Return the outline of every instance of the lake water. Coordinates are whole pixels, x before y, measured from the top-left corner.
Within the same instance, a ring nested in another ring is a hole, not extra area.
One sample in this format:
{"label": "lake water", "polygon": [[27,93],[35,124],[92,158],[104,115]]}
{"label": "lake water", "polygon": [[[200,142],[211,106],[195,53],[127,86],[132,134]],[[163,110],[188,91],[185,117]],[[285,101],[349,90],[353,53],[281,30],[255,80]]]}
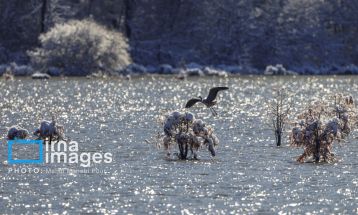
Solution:
{"label": "lake water", "polygon": [[[271,96],[274,89],[284,87],[294,94],[295,114],[315,99],[324,99],[335,93],[349,93],[356,97],[358,90],[358,77],[353,76],[325,77],[266,77],[202,78],[193,78],[182,82],[168,76],[134,78],[129,81],[117,79],[108,80],[75,78],[55,79],[45,81],[23,78],[8,82],[0,81],[1,114],[0,123],[2,137],[6,134],[7,127],[17,124],[33,132],[42,119],[51,119],[51,114],[55,115],[59,123],[64,125],[67,137],[78,142],[80,152],[109,152],[113,154],[113,163],[92,164],[88,169],[76,164],[34,164],[11,165],[7,163],[7,145],[5,139],[1,138],[0,153],[1,164],[0,169],[0,213],[18,214],[23,213],[60,213],[75,214],[79,213],[138,214],[281,214],[290,212],[296,214],[310,213],[315,214],[358,214],[358,148],[355,131],[344,145],[334,145],[334,152],[339,158],[338,162],[331,164],[298,164],[295,160],[304,150],[290,148],[286,137],[283,147],[275,147],[273,134],[267,125],[267,107],[265,103]],[[219,116],[213,118],[208,110],[199,105],[191,110],[195,115],[214,127],[220,142],[216,156],[213,160],[206,149],[199,150],[199,161],[166,160],[164,151],[145,141],[155,142],[156,133],[163,131],[158,121],[159,116],[170,111],[181,109],[190,97],[206,94],[209,88],[218,85],[229,86],[231,90],[220,93]],[[34,156],[36,149],[28,149],[23,156]],[[39,173],[30,172],[28,168],[38,168]],[[58,172],[63,168],[69,172]]]}

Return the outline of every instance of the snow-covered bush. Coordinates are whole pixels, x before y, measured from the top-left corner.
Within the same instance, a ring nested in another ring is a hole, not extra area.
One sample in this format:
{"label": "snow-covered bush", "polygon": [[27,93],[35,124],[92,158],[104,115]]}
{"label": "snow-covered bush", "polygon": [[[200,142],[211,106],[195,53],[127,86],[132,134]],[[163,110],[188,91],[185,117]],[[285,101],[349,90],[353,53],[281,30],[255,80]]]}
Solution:
{"label": "snow-covered bush", "polygon": [[192,155],[194,159],[198,159],[198,155],[197,153],[201,146],[206,146],[210,152],[212,156],[215,156],[215,148],[219,143],[218,139],[214,133],[214,129],[210,126],[206,125],[202,120],[196,119],[192,113],[188,112],[181,113],[176,111],[166,116],[162,123],[164,132],[163,144],[169,158],[171,154],[170,150],[174,144],[178,144],[179,152],[178,157],[181,159],[187,159],[188,153],[190,149]]}
{"label": "snow-covered bush", "polygon": [[226,77],[228,76],[227,71],[217,68],[207,66],[203,67],[197,64],[193,63],[191,63],[184,68],[186,69],[180,69],[179,76],[177,77],[182,78],[193,76],[215,76]]}
{"label": "snow-covered bush", "polygon": [[226,77],[228,76],[226,71],[218,69],[217,69],[210,67],[204,67],[203,71],[206,76],[215,76]]}
{"label": "snow-covered bush", "polygon": [[52,117],[52,121],[45,121],[45,120],[41,122],[39,128],[37,128],[33,134],[39,138],[45,141],[46,141],[47,138],[50,144],[52,140],[63,140],[64,138],[64,129],[63,125],[58,125],[54,117]]}
{"label": "snow-covered bush", "polygon": [[275,65],[276,66],[271,65],[267,66],[264,72],[265,75],[296,75],[298,74],[294,72],[286,69],[283,65],[279,64]]}
{"label": "snow-covered bush", "polygon": [[291,146],[304,148],[304,153],[296,160],[304,163],[305,159],[313,156],[316,162],[318,162],[322,159],[327,162],[334,161],[334,155],[332,152],[332,147],[333,143],[338,142],[347,137],[350,133],[353,127],[354,121],[356,121],[355,108],[352,96],[348,96],[344,97],[341,95],[334,97],[334,101],[332,104],[328,104],[321,102],[315,104],[308,108],[308,110],[302,113],[297,118],[301,120],[298,124],[299,126],[293,128],[290,137],[290,142]]}
{"label": "snow-covered bush", "polygon": [[45,73],[35,72],[35,73],[31,75],[32,79],[50,79],[51,77],[49,74]]}
{"label": "snow-covered bush", "polygon": [[75,75],[79,76],[88,75],[92,73],[100,72],[111,73],[120,68],[124,69],[131,61],[128,49],[127,39],[120,33],[108,29],[90,20],[72,20],[63,24],[57,24],[46,33],[40,35],[41,48],[28,52],[32,62],[37,68],[50,67],[62,68],[64,75]]}
{"label": "snow-covered bush", "polygon": [[200,69],[196,68],[192,68],[190,69],[182,70],[182,74],[183,73],[187,76],[204,76],[204,72]]}
{"label": "snow-covered bush", "polygon": [[18,126],[12,126],[8,131],[7,138],[8,140],[21,139],[26,139],[26,138],[29,134],[29,132],[25,129]]}

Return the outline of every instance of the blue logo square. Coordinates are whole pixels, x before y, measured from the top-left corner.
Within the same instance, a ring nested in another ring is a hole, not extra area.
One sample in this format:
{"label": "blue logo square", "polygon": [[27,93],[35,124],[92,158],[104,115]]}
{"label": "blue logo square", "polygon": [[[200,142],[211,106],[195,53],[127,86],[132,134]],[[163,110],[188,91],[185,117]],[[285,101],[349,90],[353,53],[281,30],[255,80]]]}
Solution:
{"label": "blue logo square", "polygon": [[[17,139],[15,140],[9,140],[8,143],[8,164],[40,164],[44,163],[43,154],[43,141],[41,140],[35,140],[21,139]],[[12,145],[14,144],[38,144],[39,146],[39,159],[35,160],[36,159],[18,159],[14,160],[12,157]]]}

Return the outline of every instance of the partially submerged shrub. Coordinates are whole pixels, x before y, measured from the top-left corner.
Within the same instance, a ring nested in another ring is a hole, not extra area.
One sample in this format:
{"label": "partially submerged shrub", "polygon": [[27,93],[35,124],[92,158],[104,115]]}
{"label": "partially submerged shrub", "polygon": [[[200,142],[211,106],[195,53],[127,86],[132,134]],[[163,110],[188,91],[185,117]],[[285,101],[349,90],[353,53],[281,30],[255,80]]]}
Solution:
{"label": "partially submerged shrub", "polygon": [[39,37],[42,47],[28,53],[31,58],[32,63],[39,68],[44,68],[54,67],[62,69],[65,75],[88,75],[97,72],[104,72],[109,73],[124,69],[131,61],[128,49],[127,39],[120,33],[108,29],[90,20],[73,20],[63,24],[57,24],[49,31]]}
{"label": "partially submerged shrub", "polygon": [[53,139],[58,141],[60,140],[64,140],[64,128],[62,125],[58,125],[55,118],[56,117],[52,117],[52,121],[45,121],[45,120],[41,122],[39,128],[37,128],[33,134],[39,138],[37,139],[43,139],[41,140],[45,141],[48,139],[50,145]]}
{"label": "partially submerged shrub", "polygon": [[332,146],[334,142],[339,142],[348,136],[352,129],[352,121],[356,118],[353,99],[351,96],[344,97],[340,95],[341,96],[335,96],[333,104],[318,103],[308,108],[308,110],[299,115],[297,119],[300,119],[299,126],[292,129],[290,140],[291,146],[300,147],[304,147],[304,153],[296,160],[304,163],[305,159],[313,156],[316,162],[318,162],[322,159],[327,162],[334,161],[334,155],[332,152]]}
{"label": "partially submerged shrub", "polygon": [[163,142],[164,148],[167,152],[167,156],[170,157],[171,153],[170,150],[173,145],[177,144],[179,149],[179,153],[178,155],[179,159],[187,159],[189,149],[194,159],[198,158],[197,152],[201,146],[206,146],[210,152],[212,156],[215,156],[215,146],[219,145],[219,140],[215,135],[212,127],[206,125],[202,120],[196,119],[192,113],[187,112],[183,113],[178,112],[174,112],[169,115],[165,117],[163,124],[164,135]]}
{"label": "partially submerged shrub", "polygon": [[29,133],[27,130],[18,126],[13,126],[8,130],[7,139],[9,140],[22,139],[26,139],[28,137]]}

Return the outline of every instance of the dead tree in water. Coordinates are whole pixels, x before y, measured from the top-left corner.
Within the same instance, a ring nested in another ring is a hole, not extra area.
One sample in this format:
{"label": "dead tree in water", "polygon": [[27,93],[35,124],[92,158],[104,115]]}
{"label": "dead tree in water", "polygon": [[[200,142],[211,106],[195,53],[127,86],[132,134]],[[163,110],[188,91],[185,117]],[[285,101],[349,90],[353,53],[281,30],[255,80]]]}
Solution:
{"label": "dead tree in water", "polygon": [[282,137],[283,131],[287,122],[288,116],[290,112],[292,105],[289,98],[288,99],[288,94],[286,93],[282,90],[277,90],[274,97],[269,103],[269,114],[272,128],[273,128],[276,140],[276,144],[277,146],[281,146],[282,141]]}

